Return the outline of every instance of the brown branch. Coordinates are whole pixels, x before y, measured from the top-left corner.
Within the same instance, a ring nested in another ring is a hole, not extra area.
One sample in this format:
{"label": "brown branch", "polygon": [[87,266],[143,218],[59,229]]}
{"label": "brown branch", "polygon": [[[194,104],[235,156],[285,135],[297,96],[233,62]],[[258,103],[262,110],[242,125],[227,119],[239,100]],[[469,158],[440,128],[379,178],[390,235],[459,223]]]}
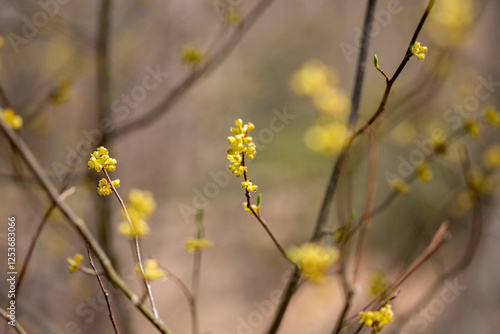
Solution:
{"label": "brown branch", "polygon": [[109,316],[115,332],[117,334],[119,334],[119,332],[113,313],[111,306],[108,292],[106,291],[101,279],[95,266],[92,259],[90,247],[88,243],[86,243],[89,262],[94,271],[98,281],[101,289],[106,301],[109,313]]}
{"label": "brown branch", "polygon": [[135,307],[139,309],[144,316],[162,333],[171,334],[171,330],[165,325],[161,319],[157,319],[148,307],[141,303],[139,297],[130,288],[116,271],[113,266],[109,258],[90,232],[85,223],[67,204],[59,199],[59,193],[52,183],[45,174],[38,161],[29,148],[20,137],[17,133],[0,122],[0,129],[3,134],[12,144],[20,154],[27,166],[36,178],[42,188],[56,205],[70,224],[83,239],[88,242],[92,250],[96,255],[100,262],[108,278],[122,291]]}
{"label": "brown branch", "polygon": [[[23,327],[16,318],[15,322],[15,326],[11,326],[17,333],[22,334],[27,334],[27,333]],[[0,308],[0,315],[8,322],[12,320],[8,317],[8,314],[6,310],[2,308]]]}
{"label": "brown branch", "polygon": [[156,106],[142,115],[119,128],[114,132],[110,134],[111,139],[116,139],[132,131],[148,126],[164,114],[168,112],[171,108],[198,80],[218,67],[236,47],[240,41],[257,20],[266,10],[270,6],[274,0],[260,0],[254,7],[250,13],[235,27],[233,32],[229,37],[211,57],[201,66],[192,72],[180,83]]}

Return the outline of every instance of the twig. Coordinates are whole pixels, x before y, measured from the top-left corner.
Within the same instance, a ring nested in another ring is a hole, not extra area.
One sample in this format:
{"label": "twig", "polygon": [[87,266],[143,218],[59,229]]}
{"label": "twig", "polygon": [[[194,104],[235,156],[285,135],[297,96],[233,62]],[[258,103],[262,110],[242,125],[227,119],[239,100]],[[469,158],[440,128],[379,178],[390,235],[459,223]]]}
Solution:
{"label": "twig", "polygon": [[356,78],[354,87],[351,98],[351,109],[349,117],[349,121],[350,125],[354,125],[358,119],[359,109],[359,104],[362,91],[362,87],[364,80],[364,76],[366,69],[366,63],[367,53],[369,46],[370,37],[370,33],[373,22],[373,14],[378,0],[368,0],[367,8],[366,8],[363,26],[363,32],[361,42],[360,52],[358,57]]}
{"label": "twig", "polygon": [[247,32],[272,3],[275,0],[260,0],[254,7],[250,13],[235,27],[233,32],[229,38],[220,47],[202,66],[192,72],[179,84],[157,105],[152,109],[148,111],[142,116],[135,119],[119,128],[114,132],[110,134],[110,139],[116,139],[130,132],[146,126],[152,123],[158,118],[169,111],[174,104],[204,75],[209,73],[219,66],[234,49]]}
{"label": "twig", "polygon": [[109,316],[116,334],[120,334],[116,323],[114,317],[110,302],[109,295],[107,291],[106,291],[101,279],[95,266],[92,259],[90,247],[88,243],[86,243],[87,250],[89,261],[90,264],[94,271],[106,301],[109,313]]}
{"label": "twig", "polygon": [[[22,334],[27,334],[27,333],[17,319],[15,321],[15,326],[11,326],[17,333]],[[2,316],[8,322],[12,320],[8,317],[8,314],[5,309],[1,308],[0,309],[0,313]]]}
{"label": "twig", "polygon": [[[134,240],[133,240],[135,251],[136,258],[138,263],[143,280],[148,296],[150,300],[152,310],[156,319],[159,319],[159,315],[156,307],[152,290],[151,286],[148,281],[146,277],[143,265],[141,254],[139,241],[139,237],[134,233]],[[135,231],[134,226],[129,215],[124,202],[118,192],[114,186],[110,177],[105,168],[103,171],[113,192],[116,196],[120,204],[125,215],[126,220],[130,224],[132,231]]]}
{"label": "twig", "polygon": [[172,334],[171,330],[165,325],[161,319],[157,319],[148,307],[141,303],[139,298],[124,281],[114,268],[109,258],[100,246],[88,229],[84,221],[74,213],[74,211],[64,202],[59,199],[59,194],[54,186],[45,174],[38,161],[28,147],[17,133],[0,122],[0,129],[3,134],[12,144],[17,149],[27,166],[36,178],[42,188],[56,205],[71,225],[86,242],[88,242],[92,250],[96,255],[100,262],[108,278],[123,292],[136,308],[138,308],[159,331],[166,334]]}

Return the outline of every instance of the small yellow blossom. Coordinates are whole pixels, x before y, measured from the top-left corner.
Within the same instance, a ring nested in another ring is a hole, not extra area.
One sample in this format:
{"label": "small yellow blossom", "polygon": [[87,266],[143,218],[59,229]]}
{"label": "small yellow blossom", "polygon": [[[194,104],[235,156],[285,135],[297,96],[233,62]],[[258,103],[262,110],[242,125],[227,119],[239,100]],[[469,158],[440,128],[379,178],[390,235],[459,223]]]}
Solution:
{"label": "small yellow blossom", "polygon": [[[258,214],[260,211],[260,207],[254,204],[251,204],[251,208],[255,211],[254,212]],[[253,215],[252,211],[249,209],[248,204],[247,202],[243,202],[243,206],[245,210],[249,213]]]}
{"label": "small yellow blossom", "polygon": [[337,261],[339,255],[337,249],[330,247],[323,247],[316,243],[305,243],[300,248],[294,247],[289,248],[287,252],[288,257],[299,267],[303,276],[308,279],[317,282],[321,281],[325,276],[327,270],[331,265]]}
{"label": "small yellow blossom", "polygon": [[97,172],[99,172],[103,169],[105,169],[112,172],[116,170],[117,160],[109,157],[109,152],[105,147],[101,146],[97,150],[91,153],[91,157],[88,162],[88,168],[89,170],[93,169]]}
{"label": "small yellow blossom", "polygon": [[500,127],[500,115],[498,111],[492,106],[488,106],[485,110],[485,115],[486,119],[490,124],[496,128]]}
{"label": "small yellow blossom", "polygon": [[370,294],[372,297],[376,297],[387,290],[388,286],[388,283],[386,278],[383,272],[379,271],[375,271],[371,276],[370,283]]}
{"label": "small yellow blossom", "polygon": [[202,238],[200,239],[196,238],[186,238],[184,241],[185,247],[188,253],[194,253],[203,249],[208,249],[212,247],[212,241]]}
{"label": "small yellow blossom", "polygon": [[410,185],[406,184],[405,182],[400,179],[396,178],[393,178],[389,183],[390,187],[396,192],[404,194],[406,194],[410,193],[411,189]]}
{"label": "small yellow blossom", "polygon": [[464,122],[464,129],[468,132],[471,137],[476,138],[481,132],[481,128],[479,124],[475,121],[471,119],[469,119]]}
{"label": "small yellow blossom", "polygon": [[150,228],[146,220],[149,216],[153,214],[156,208],[156,203],[152,193],[146,190],[132,189],[128,193],[126,206],[132,225],[127,221],[121,223],[118,227],[119,233],[130,238],[141,237],[147,236],[150,232]]}
{"label": "small yellow blossom", "polygon": [[235,26],[239,24],[241,22],[242,16],[241,18],[241,14],[238,10],[234,10],[234,9],[228,11],[225,16],[227,24],[231,26]]}
{"label": "small yellow blossom", "polygon": [[202,52],[197,48],[193,46],[189,45],[183,45],[181,49],[181,58],[183,62],[189,65],[197,65],[201,64],[204,60],[204,56]]}
{"label": "small yellow blossom", "polygon": [[434,137],[432,141],[434,150],[435,153],[439,155],[445,154],[447,152],[448,148],[446,144],[441,138],[435,137]]}
{"label": "small yellow blossom", "polygon": [[340,152],[349,134],[347,127],[343,123],[335,122],[325,124],[312,126],[306,132],[304,136],[304,140],[307,147],[316,152],[328,154],[336,154]]}
{"label": "small yellow blossom", "polygon": [[389,323],[393,320],[393,313],[391,305],[387,303],[378,311],[372,311],[360,312],[359,315],[360,319],[360,323],[367,327],[372,327],[371,334],[373,334],[381,331],[383,327]]}
{"label": "small yellow blossom", "polygon": [[241,188],[245,189],[250,192],[256,192],[258,190],[258,186],[254,185],[253,185],[251,181],[243,181],[241,184]]}
{"label": "small yellow blossom", "polygon": [[337,75],[333,70],[329,68],[322,62],[318,60],[309,60],[297,71],[293,74],[290,80],[290,86],[293,92],[298,95],[311,97],[323,94],[327,90],[336,85],[338,80]]}
{"label": "small yellow blossom", "polygon": [[81,262],[83,261],[83,255],[76,253],[73,258],[67,258],[67,261],[69,265],[68,268],[70,273],[74,273],[78,271],[81,266]]}
{"label": "small yellow blossom", "polygon": [[69,95],[71,86],[71,79],[68,77],[64,77],[59,80],[59,83],[55,90],[50,94],[50,100],[51,98],[53,104],[57,105],[61,105],[69,99]]}
{"label": "small yellow blossom", "polygon": [[425,54],[428,50],[429,49],[425,46],[422,46],[420,42],[415,42],[411,49],[412,55],[416,56],[418,59],[423,60],[425,59]]}
{"label": "small yellow blossom", "polygon": [[[153,259],[147,259],[143,265],[145,278],[149,281],[163,279],[165,276],[165,272],[159,265],[157,260]],[[137,265],[134,268],[134,272],[138,275],[142,277],[142,275],[139,264],[135,264]]]}
{"label": "small yellow blossom", "polygon": [[[97,191],[100,196],[106,196],[110,194],[112,190],[110,185],[107,180],[108,179],[102,178],[99,182],[99,187],[98,185]],[[120,180],[118,179],[114,180],[112,180],[112,185],[116,188],[120,187]]]}
{"label": "small yellow blossom", "polygon": [[483,165],[484,165],[486,169],[491,170],[496,169],[500,167],[500,145],[494,145],[492,146],[491,146],[484,152],[483,157]]}
{"label": "small yellow blossom", "polygon": [[420,180],[424,181],[428,181],[431,180],[433,175],[431,170],[427,163],[421,163],[421,164],[417,166],[417,176]]}
{"label": "small yellow blossom", "polygon": [[6,126],[11,128],[15,130],[17,130],[21,128],[23,124],[23,120],[21,116],[17,115],[13,109],[11,108],[1,109],[0,107],[0,121]]}

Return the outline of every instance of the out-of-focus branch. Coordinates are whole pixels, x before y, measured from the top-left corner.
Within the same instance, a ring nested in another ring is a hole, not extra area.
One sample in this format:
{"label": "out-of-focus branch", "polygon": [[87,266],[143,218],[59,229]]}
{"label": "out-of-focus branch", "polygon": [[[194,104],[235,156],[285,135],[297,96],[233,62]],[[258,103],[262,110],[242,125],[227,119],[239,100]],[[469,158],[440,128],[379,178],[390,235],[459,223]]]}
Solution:
{"label": "out-of-focus branch", "polygon": [[[17,333],[22,334],[27,334],[27,333],[17,319],[15,321],[15,326],[11,326]],[[0,309],[0,314],[7,322],[11,321],[8,314],[5,309],[1,308]]]}
{"label": "out-of-focus branch", "polygon": [[64,202],[59,199],[59,194],[57,190],[45,174],[34,155],[17,133],[0,122],[0,129],[3,134],[12,144],[20,154],[27,166],[36,178],[42,188],[56,205],[71,225],[84,240],[89,243],[92,250],[96,255],[100,262],[104,270],[107,277],[123,292],[136,308],[138,308],[159,331],[166,334],[172,334],[171,330],[165,325],[161,319],[157,319],[148,307],[140,302],[139,298],[115,270],[109,258],[93,236],[82,219]]}
{"label": "out-of-focus branch", "polygon": [[194,70],[171,91],[168,94],[161,102],[152,109],[144,113],[143,115],[119,128],[114,132],[110,134],[110,139],[116,139],[130,132],[147,126],[163,115],[168,112],[175,103],[204,75],[208,74],[220,65],[235,48],[244,36],[257,20],[266,10],[270,6],[274,0],[260,0],[254,7],[250,13],[235,27],[232,33],[227,39],[211,57],[207,59],[203,65]]}

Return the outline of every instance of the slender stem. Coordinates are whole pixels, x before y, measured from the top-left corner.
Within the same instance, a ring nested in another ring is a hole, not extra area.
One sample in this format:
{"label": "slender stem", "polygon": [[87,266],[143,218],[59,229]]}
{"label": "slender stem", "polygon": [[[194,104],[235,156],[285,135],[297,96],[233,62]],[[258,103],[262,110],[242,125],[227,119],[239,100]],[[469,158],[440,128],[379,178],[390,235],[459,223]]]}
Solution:
{"label": "slender stem", "polygon": [[[15,326],[11,326],[17,333],[22,334],[27,334],[27,333],[24,328],[19,322],[20,321],[16,319],[15,322]],[[11,320],[6,310],[2,308],[0,308],[0,315],[8,322],[12,321]]]}
{"label": "slender stem", "polygon": [[151,124],[161,116],[171,110],[171,108],[195,83],[205,75],[209,73],[219,66],[235,48],[246,33],[273,2],[275,0],[260,0],[253,8],[249,14],[235,27],[231,35],[209,59],[200,67],[191,73],[180,83],[157,105],[150,110],[146,112],[141,116],[124,125],[111,134],[111,139],[116,139],[132,131],[142,128]]}
{"label": "slender stem", "polygon": [[[148,281],[146,277],[143,265],[140,248],[139,238],[135,232],[134,233],[133,245],[134,244],[136,258],[139,266],[145,287],[150,300],[152,309],[156,319],[159,319],[158,311],[157,311],[151,286]],[[104,168],[103,171],[113,192],[116,196],[121,206],[126,218],[127,222],[130,224],[132,231],[135,231],[134,226],[129,215],[124,202],[116,189],[112,183],[112,181],[107,172]]]}
{"label": "slender stem", "polygon": [[92,250],[96,255],[100,262],[107,276],[114,285],[119,288],[138,310],[162,333],[171,334],[172,332],[164,323],[161,319],[157,319],[148,307],[140,302],[140,299],[115,270],[109,258],[91,233],[82,219],[64,202],[59,199],[59,193],[45,173],[37,160],[29,148],[20,137],[17,133],[0,122],[0,129],[3,134],[17,150],[24,161],[37,180],[40,185],[64,216],[70,224],[83,239],[88,242]]}
{"label": "slender stem", "polygon": [[90,247],[88,243],[86,243],[89,262],[94,271],[98,281],[101,289],[106,301],[109,313],[109,316],[115,332],[117,334],[119,334],[119,332],[113,313],[110,302],[109,295],[104,286],[92,259]]}

